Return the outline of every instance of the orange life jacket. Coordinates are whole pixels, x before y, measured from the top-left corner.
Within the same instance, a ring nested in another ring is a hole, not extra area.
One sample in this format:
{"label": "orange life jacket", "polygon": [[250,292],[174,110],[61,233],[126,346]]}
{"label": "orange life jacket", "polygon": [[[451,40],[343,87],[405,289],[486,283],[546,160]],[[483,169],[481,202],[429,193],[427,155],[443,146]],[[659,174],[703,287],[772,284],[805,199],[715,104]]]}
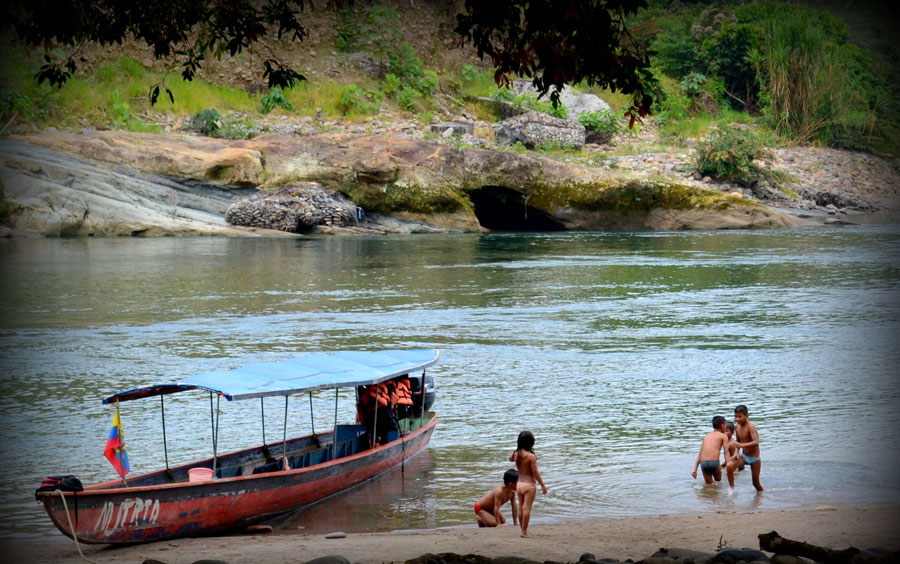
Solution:
{"label": "orange life jacket", "polygon": [[379,404],[383,406],[388,406],[391,400],[391,395],[386,384],[383,382],[374,386],[375,390],[376,397]]}
{"label": "orange life jacket", "polygon": [[395,403],[399,405],[413,405],[413,402],[410,387],[410,382],[408,377],[401,377],[396,381],[395,392]]}

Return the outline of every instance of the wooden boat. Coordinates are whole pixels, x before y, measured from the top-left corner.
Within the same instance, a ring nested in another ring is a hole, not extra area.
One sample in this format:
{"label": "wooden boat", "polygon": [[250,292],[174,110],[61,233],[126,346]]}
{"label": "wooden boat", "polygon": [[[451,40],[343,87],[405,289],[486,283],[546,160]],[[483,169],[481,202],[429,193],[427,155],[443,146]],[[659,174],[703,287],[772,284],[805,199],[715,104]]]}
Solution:
{"label": "wooden boat", "polygon": [[[420,408],[399,421],[398,429],[386,433],[386,442],[370,447],[370,437],[385,434],[377,429],[380,418],[370,419],[370,428],[358,423],[334,426],[331,430],[260,445],[203,459],[150,473],[84,487],[83,492],[41,491],[36,493],[55,526],[66,535],[81,542],[99,544],[138,543],[185,537],[226,533],[255,525],[319,500],[370,479],[397,466],[425,449],[437,422],[435,414]],[[158,396],[164,409],[163,395],[208,390],[210,407],[214,397],[233,401],[284,395],[286,414],[288,396],[335,388],[335,420],[339,388],[355,388],[359,392],[380,383],[406,376],[424,384],[424,369],[438,361],[439,350],[417,350],[359,351],[314,355],[193,376],[171,384],[155,385],[120,392],[102,400],[107,404]],[[218,409],[212,411],[214,429],[218,429]]]}

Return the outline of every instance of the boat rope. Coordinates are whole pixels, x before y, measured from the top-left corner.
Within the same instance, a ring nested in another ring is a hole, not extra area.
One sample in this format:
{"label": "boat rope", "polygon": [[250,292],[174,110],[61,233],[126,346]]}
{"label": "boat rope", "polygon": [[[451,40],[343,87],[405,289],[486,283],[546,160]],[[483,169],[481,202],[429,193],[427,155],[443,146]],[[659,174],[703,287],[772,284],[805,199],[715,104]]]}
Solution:
{"label": "boat rope", "polygon": [[402,431],[399,431],[401,443],[401,452],[402,450],[401,459],[401,474],[405,474],[405,457],[406,459],[405,450],[405,436]]}
{"label": "boat rope", "polygon": [[61,490],[57,489],[54,491],[59,494],[61,498],[67,518],[74,542],[75,542],[78,553],[85,560],[93,564],[100,564],[95,561],[88,558],[84,555],[80,547],[70,514],[65,497],[65,494]]}

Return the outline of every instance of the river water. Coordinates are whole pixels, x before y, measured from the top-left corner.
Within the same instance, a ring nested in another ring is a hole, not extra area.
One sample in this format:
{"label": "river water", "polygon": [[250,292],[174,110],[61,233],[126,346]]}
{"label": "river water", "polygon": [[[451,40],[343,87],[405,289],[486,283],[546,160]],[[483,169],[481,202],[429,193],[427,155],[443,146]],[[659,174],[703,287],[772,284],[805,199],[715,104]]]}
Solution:
{"label": "river water", "polygon": [[[86,483],[116,478],[102,453],[113,412],[99,400],[112,392],[204,371],[328,350],[437,347],[443,352],[435,368],[439,423],[428,451],[398,470],[291,517],[281,531],[319,532],[474,526],[472,503],[500,482],[520,430],[529,429],[536,435],[535,453],[550,493],[535,500],[532,525],[585,518],[760,510],[900,501],[900,486],[894,478],[900,459],[898,368],[900,364],[900,228],[896,224],[789,231],[641,233],[539,233],[277,240],[209,238],[34,240],[0,240],[2,263],[0,345],[3,481],[0,485],[0,538],[58,535],[31,494],[45,475],[74,473]],[[730,416],[739,403],[748,405],[761,437],[763,494],[754,492],[748,471],[738,474],[736,495],[688,474],[713,415]],[[170,465],[212,454],[208,401],[200,397],[171,397],[165,401]],[[122,414],[133,473],[148,471],[164,465],[158,400],[123,403]],[[219,452],[260,442],[263,429],[256,400],[224,405]],[[334,416],[334,393],[314,397],[317,418],[310,422],[308,397],[291,399],[289,435],[329,427]],[[265,430],[269,441],[282,435],[283,402],[267,402]],[[353,413],[349,395],[340,402],[341,419]]]}

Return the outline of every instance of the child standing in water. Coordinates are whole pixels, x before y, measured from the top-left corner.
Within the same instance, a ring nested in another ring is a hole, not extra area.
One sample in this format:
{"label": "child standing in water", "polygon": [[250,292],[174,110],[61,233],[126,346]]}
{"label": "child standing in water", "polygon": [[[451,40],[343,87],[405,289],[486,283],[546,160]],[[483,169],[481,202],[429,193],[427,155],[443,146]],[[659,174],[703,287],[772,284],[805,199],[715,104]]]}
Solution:
{"label": "child standing in water", "polygon": [[532,506],[536,495],[536,484],[540,484],[543,494],[547,494],[548,490],[543,481],[537,466],[536,457],[532,450],[535,440],[533,434],[529,431],[523,431],[518,435],[517,448],[508,459],[515,463],[519,474],[517,488],[519,504],[519,522],[521,529],[521,538],[531,538],[527,531]]}
{"label": "child standing in water", "polygon": [[736,407],[734,413],[735,418],[737,442],[734,443],[736,447],[741,449],[741,457],[728,464],[727,469],[729,481],[733,479],[734,471],[740,469],[745,465],[749,465],[751,469],[752,482],[756,490],[762,492],[763,488],[759,479],[761,467],[759,440],[758,432],[755,426],[750,420],[747,406],[741,404]]}

